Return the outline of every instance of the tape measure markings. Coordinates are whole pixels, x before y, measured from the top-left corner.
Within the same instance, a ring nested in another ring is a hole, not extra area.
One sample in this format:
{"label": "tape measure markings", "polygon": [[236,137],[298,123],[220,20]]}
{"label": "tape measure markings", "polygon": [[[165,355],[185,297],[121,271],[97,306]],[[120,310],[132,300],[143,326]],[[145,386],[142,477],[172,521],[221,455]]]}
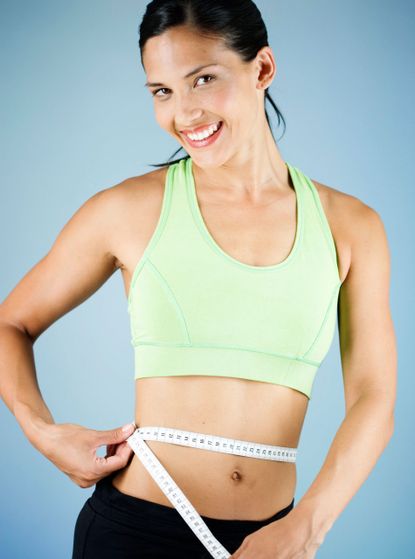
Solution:
{"label": "tape measure markings", "polygon": [[297,455],[297,449],[283,446],[269,445],[236,439],[232,439],[183,430],[149,426],[137,428],[137,432],[143,440],[152,440],[213,451],[230,454],[271,460],[280,461],[295,462]]}
{"label": "tape measure markings", "polygon": [[136,432],[126,440],[146,468],[149,473],[194,533],[215,559],[227,559],[231,555],[221,543],[216,539],[194,507],[145,442],[138,437],[134,436]]}
{"label": "tape measure markings", "polygon": [[143,464],[151,476],[191,529],[213,557],[217,559],[228,559],[231,555],[226,549],[214,536],[204,521],[191,503],[146,443],[145,440],[150,440],[192,447],[212,451],[268,460],[295,462],[297,454],[297,449],[293,448],[271,445],[235,439],[231,439],[190,431],[161,427],[148,426],[138,428],[127,440],[129,445]]}

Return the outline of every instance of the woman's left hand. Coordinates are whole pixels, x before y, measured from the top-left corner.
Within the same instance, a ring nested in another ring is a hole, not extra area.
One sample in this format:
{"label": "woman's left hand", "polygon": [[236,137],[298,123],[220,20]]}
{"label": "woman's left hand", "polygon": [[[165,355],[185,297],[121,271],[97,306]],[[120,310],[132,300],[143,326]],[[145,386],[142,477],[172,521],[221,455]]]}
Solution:
{"label": "woman's left hand", "polygon": [[317,537],[312,533],[310,520],[302,514],[298,514],[295,507],[289,514],[273,522],[246,536],[241,545],[228,559],[314,559],[317,550],[323,542],[324,536]]}

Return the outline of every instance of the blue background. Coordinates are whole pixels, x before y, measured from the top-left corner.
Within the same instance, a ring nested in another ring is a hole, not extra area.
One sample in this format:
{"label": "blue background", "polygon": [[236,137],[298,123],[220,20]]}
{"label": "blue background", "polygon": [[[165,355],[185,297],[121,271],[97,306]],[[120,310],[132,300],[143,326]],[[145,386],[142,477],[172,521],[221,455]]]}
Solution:
{"label": "blue background", "polygon": [[[278,146],[284,158],[312,178],[360,198],[380,213],[387,231],[392,258],[391,305],[398,340],[399,374],[395,434],[373,471],[335,523],[317,554],[320,559],[414,557],[413,503],[415,495],[413,476],[414,377],[409,343],[413,336],[414,297],[413,293],[414,127],[414,3],[407,1],[347,1],[258,1],[277,62],[277,75],[269,91],[287,120],[287,131]],[[139,61],[138,28],[147,2],[104,0],[83,1],[1,1],[1,9],[1,173],[0,238],[2,258],[0,295],[3,300],[31,267],[45,255],[65,223],[89,196],[126,178],[153,170],[148,164],[164,161],[180,146],[156,125],[150,96],[143,86],[145,76]],[[49,328],[35,343],[36,366],[41,391],[56,421],[76,423],[95,429],[112,429],[134,419],[133,361],[125,294],[119,271],[89,299]],[[17,422],[2,401],[0,411],[2,438],[0,520],[0,554],[6,558],[70,559],[75,518],[93,488],[81,489],[29,444]],[[297,502],[316,476],[345,413],[338,342],[337,335],[319,371],[299,447]],[[267,104],[277,140],[281,136],[272,107]]]}

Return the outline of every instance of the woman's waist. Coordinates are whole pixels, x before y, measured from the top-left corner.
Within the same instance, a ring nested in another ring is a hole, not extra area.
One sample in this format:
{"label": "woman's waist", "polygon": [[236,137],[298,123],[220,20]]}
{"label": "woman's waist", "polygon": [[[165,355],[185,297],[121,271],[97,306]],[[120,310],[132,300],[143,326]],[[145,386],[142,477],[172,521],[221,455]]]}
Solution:
{"label": "woman's waist", "polygon": [[[267,518],[291,503],[294,495],[296,483],[295,456],[296,448],[266,444],[263,438],[259,441],[224,437],[215,433],[202,433],[163,426],[139,425],[135,434],[130,438],[144,440],[151,452],[156,456],[168,473],[201,514],[218,518],[248,518],[256,519]],[[114,482],[115,487],[122,492],[168,506],[172,506],[145,466],[139,450],[133,456],[133,460],[126,469],[118,474]],[[213,442],[214,447],[208,445]]]}
{"label": "woman's waist", "polygon": [[[141,428],[150,427],[164,428],[168,431],[178,431],[184,433],[206,435],[207,438],[225,439],[229,441],[243,441],[259,445],[275,446],[287,448],[296,448],[300,437],[303,417],[299,418],[289,412],[285,415],[274,410],[270,412],[257,404],[254,410],[217,409],[213,406],[200,406],[198,410],[186,404],[180,407],[176,401],[172,406],[167,402],[163,405],[158,405],[150,409],[146,406],[144,410],[137,406],[134,418],[136,426]],[[159,437],[164,442],[173,443],[172,436]]]}
{"label": "woman's waist", "polygon": [[[245,436],[241,439],[242,431],[238,430],[239,436],[229,435],[231,431],[236,432],[236,430],[221,430],[221,433],[225,432],[229,436],[215,432],[206,432],[210,429],[204,425],[199,427],[199,431],[195,430],[199,425],[194,425],[191,430],[176,426],[172,427],[164,425],[146,425],[140,424],[128,440],[131,447],[137,451],[144,440],[148,443],[162,443],[158,451],[163,453],[167,445],[175,447],[185,447],[193,449],[212,452],[231,457],[232,463],[238,458],[246,458],[263,461],[284,462],[294,463],[297,458],[297,448],[286,445],[276,445],[270,436],[266,437],[265,434],[255,435],[257,429],[253,429],[250,441]],[[200,453],[191,453],[195,461],[200,460]],[[222,462],[226,464],[226,457]],[[167,454],[172,455],[168,449]],[[249,430],[245,433],[248,437]],[[252,465],[252,460],[247,463]],[[253,436],[258,440],[252,440]]]}
{"label": "woman's waist", "polygon": [[[200,514],[211,517],[232,519],[241,518],[256,520],[267,518],[291,503],[294,496],[296,485],[296,467],[294,463],[258,459],[212,452],[198,448],[189,448],[153,441],[145,442],[166,470]],[[135,453],[129,465],[118,473],[113,481],[114,486],[121,492],[140,498],[168,506],[172,504]]]}
{"label": "woman's waist", "polygon": [[286,421],[281,426],[276,419],[269,416],[259,415],[255,418],[247,412],[244,417],[234,413],[224,414],[202,409],[199,415],[191,412],[184,406],[183,413],[179,415],[175,410],[166,405],[162,413],[159,408],[149,413],[136,413],[135,423],[137,428],[133,437],[144,441],[162,462],[178,473],[188,470],[198,471],[206,478],[213,476],[212,483],[231,478],[234,481],[247,480],[251,486],[255,479],[264,476],[278,478],[293,470],[293,466],[297,458],[296,444],[299,437],[300,426],[286,427]]}

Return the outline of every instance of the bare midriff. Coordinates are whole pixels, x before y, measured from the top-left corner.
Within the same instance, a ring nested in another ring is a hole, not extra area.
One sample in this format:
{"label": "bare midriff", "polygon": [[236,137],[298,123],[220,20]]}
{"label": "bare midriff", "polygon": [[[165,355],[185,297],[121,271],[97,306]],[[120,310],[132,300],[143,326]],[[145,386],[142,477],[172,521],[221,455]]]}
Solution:
{"label": "bare midriff", "polygon": [[[136,397],[135,422],[137,426],[162,426],[266,444],[297,448],[309,400],[305,394],[285,386],[236,378],[188,375],[184,376],[140,378],[136,380]],[[227,454],[155,441],[145,441],[199,513],[204,516],[221,519],[265,520],[290,504],[295,496],[296,482],[296,463],[265,460]],[[170,507],[174,507],[134,453],[132,459],[127,466],[115,474],[112,484],[123,493]]]}

